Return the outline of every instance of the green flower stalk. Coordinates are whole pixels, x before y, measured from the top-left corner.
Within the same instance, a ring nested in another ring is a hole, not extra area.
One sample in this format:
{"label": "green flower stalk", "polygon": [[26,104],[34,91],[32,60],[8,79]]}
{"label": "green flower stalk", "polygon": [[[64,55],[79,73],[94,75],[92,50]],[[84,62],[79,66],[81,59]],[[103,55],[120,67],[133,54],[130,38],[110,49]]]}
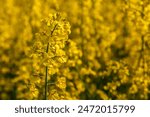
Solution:
{"label": "green flower stalk", "polygon": [[[47,92],[48,84],[47,86],[48,82],[48,66],[46,66],[46,71],[45,84],[45,100],[47,100]],[[49,42],[47,45],[46,53],[48,53],[49,46]]]}

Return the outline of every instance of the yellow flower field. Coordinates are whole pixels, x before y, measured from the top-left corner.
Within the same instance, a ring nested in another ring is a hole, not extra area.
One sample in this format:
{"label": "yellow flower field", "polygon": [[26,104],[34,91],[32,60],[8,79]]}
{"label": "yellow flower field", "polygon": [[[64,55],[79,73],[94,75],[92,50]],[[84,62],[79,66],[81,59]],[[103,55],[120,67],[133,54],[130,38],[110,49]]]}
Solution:
{"label": "yellow flower field", "polygon": [[0,99],[5,100],[83,100],[127,100],[131,99],[136,100],[144,99],[145,100],[150,99],[150,0],[0,0]]}

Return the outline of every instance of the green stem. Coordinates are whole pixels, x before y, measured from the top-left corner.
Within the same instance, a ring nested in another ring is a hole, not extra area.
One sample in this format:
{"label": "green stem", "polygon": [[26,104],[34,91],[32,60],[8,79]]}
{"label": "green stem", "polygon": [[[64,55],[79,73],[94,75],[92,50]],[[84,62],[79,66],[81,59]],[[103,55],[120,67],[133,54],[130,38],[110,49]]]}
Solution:
{"label": "green stem", "polygon": [[[48,66],[47,65],[45,70],[46,70],[45,83],[45,92],[44,99],[47,100],[47,96],[48,88]],[[56,28],[58,24],[56,24],[54,28],[51,32],[51,38],[53,34],[53,33]],[[46,53],[48,53],[49,47],[49,42],[48,42],[46,50]]]}
{"label": "green stem", "polygon": [[[47,96],[48,84],[48,66],[46,66],[46,70],[45,83],[45,95],[44,99],[47,100]],[[48,53],[49,46],[49,42],[47,45],[46,53]]]}

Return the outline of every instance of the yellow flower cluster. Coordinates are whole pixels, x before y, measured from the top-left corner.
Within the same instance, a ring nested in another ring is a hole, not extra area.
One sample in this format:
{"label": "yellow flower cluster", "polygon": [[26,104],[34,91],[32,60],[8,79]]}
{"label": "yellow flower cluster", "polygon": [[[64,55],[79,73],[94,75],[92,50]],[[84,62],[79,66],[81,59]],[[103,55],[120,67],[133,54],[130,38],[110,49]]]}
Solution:
{"label": "yellow flower cluster", "polygon": [[[70,32],[70,24],[62,17],[60,13],[56,13],[52,15],[50,13],[49,17],[43,20],[42,19],[42,24],[40,30],[40,32],[36,34],[36,37],[34,41],[33,46],[31,49],[30,56],[32,60],[33,68],[33,74],[36,74],[36,77],[33,77],[34,81],[31,78],[30,82],[31,86],[34,85],[38,85],[37,89],[36,87],[33,89],[37,90],[46,91],[45,93],[46,97],[45,97],[46,99],[49,92],[51,94],[50,90],[48,90],[51,86],[52,85],[54,85],[55,87],[52,86],[55,89],[55,91],[57,91],[55,88],[57,88],[64,90],[66,87],[66,81],[65,77],[58,77],[59,68],[60,68],[62,64],[66,63],[67,59],[67,56],[65,50],[64,50],[66,42],[68,41],[68,35]],[[44,90],[42,89],[45,85],[45,89]],[[53,78],[54,76],[55,78],[55,79]],[[50,81],[53,80],[53,82]],[[40,96],[42,94],[41,92]],[[45,70],[46,67],[46,72]],[[45,79],[43,78],[46,77]],[[52,91],[53,93],[53,88]]]}
{"label": "yellow flower cluster", "polygon": [[57,100],[66,99],[143,99],[150,99],[150,0],[68,0],[5,0],[0,0],[0,71],[0,99],[53,99]]}

